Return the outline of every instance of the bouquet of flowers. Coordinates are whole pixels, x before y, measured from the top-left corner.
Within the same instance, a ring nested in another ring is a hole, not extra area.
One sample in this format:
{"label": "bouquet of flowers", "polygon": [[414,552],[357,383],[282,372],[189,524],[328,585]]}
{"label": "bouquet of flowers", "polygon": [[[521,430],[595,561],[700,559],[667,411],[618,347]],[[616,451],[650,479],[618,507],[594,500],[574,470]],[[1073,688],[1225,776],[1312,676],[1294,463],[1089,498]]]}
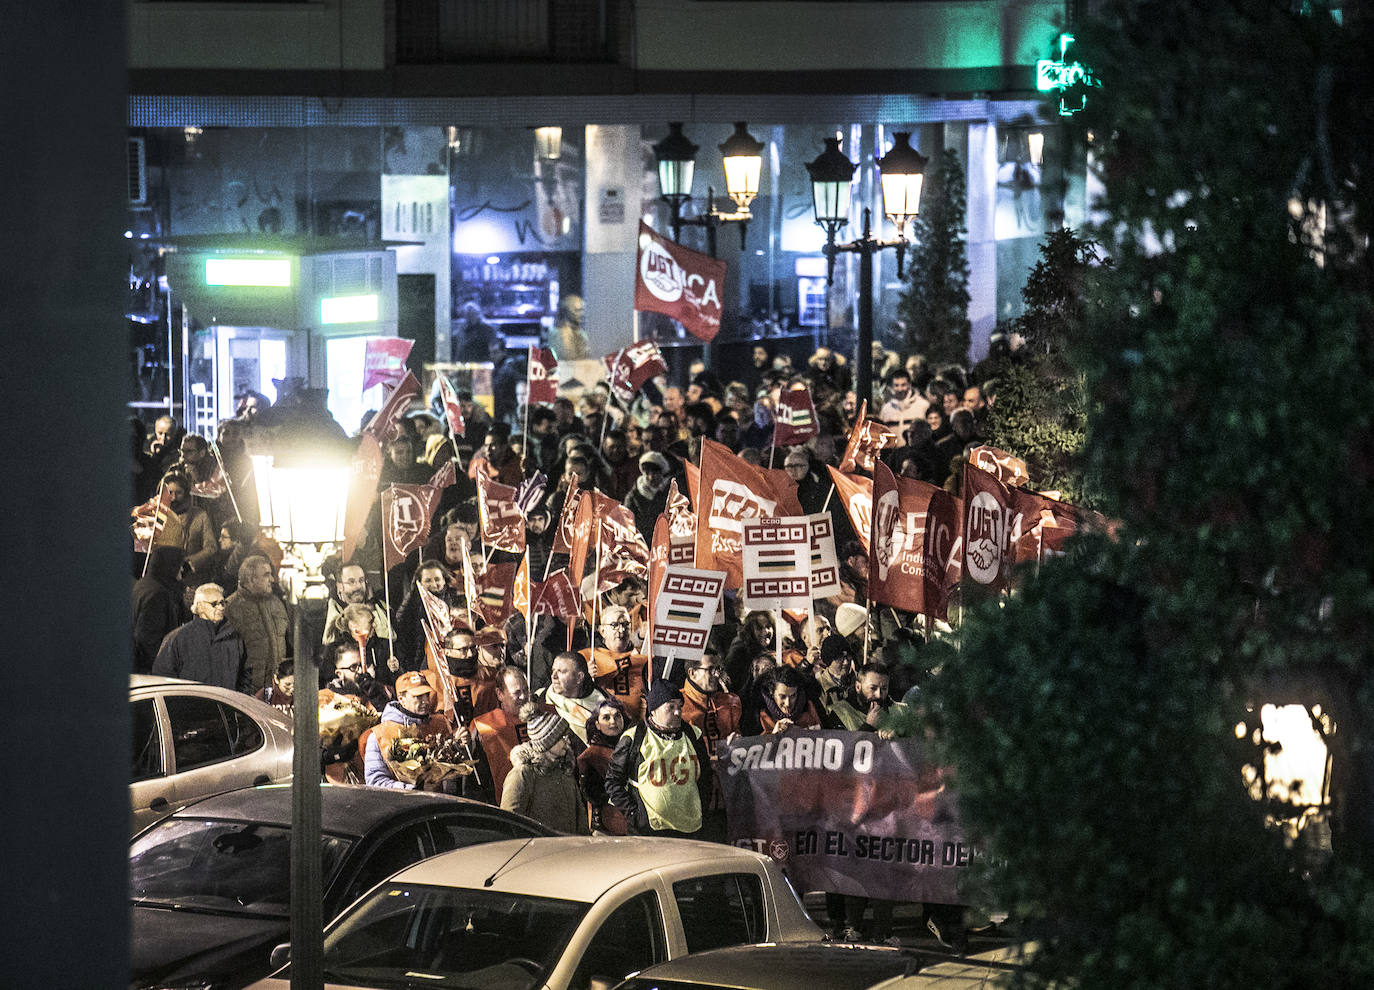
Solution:
{"label": "bouquet of flowers", "polygon": [[397,780],[430,788],[444,780],[474,773],[473,761],[462,752],[457,740],[450,736],[427,737],[429,738],[401,736],[394,739],[384,751],[383,756],[390,770]]}
{"label": "bouquet of flowers", "polygon": [[378,724],[380,716],[372,707],[349,695],[339,694],[323,688],[319,693],[319,737],[322,748],[339,750],[356,743],[366,729]]}

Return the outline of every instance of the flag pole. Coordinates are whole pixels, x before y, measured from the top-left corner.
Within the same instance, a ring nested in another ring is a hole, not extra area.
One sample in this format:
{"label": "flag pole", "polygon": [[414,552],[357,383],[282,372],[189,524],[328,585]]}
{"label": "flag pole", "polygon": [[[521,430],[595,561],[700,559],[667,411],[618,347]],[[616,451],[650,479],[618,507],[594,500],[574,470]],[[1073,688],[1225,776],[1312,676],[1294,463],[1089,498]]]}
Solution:
{"label": "flag pole", "polygon": [[162,496],[165,479],[165,475],[159,479],[157,491],[154,500],[154,519],[152,532],[148,544],[141,576],[146,576],[152,551],[156,545],[157,538],[162,527],[161,523],[163,518]]}
{"label": "flag pole", "polygon": [[534,631],[532,606],[533,602],[532,583],[530,579],[530,553],[527,536],[525,554],[526,594],[526,610],[525,614],[526,636],[526,672],[527,682],[532,682],[532,650]]}
{"label": "flag pole", "polygon": [[225,480],[226,490],[231,500],[231,504],[234,509],[236,517],[241,524],[243,519],[233,491],[233,485],[226,469],[220,453],[218,444],[212,441],[210,444],[211,449],[215,456],[222,476]]}
{"label": "flag pole", "polygon": [[527,471],[529,432],[529,412],[531,401],[529,387],[529,372],[534,359],[534,347],[529,345],[527,357],[526,397],[522,433],[522,465]]}

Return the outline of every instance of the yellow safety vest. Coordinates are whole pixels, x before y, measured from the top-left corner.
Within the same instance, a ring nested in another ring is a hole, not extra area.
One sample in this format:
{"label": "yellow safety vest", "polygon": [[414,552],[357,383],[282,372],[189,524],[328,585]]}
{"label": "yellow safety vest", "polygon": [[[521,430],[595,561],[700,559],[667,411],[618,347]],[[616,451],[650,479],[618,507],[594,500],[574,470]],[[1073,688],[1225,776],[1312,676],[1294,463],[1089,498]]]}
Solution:
{"label": "yellow safety vest", "polygon": [[693,740],[701,735],[694,726],[684,722],[682,735],[676,739],[665,738],[646,726],[640,746],[641,759],[634,783],[645,806],[650,826],[656,830],[670,830],[687,833],[696,832],[702,825],[702,809],[697,784],[703,771]]}

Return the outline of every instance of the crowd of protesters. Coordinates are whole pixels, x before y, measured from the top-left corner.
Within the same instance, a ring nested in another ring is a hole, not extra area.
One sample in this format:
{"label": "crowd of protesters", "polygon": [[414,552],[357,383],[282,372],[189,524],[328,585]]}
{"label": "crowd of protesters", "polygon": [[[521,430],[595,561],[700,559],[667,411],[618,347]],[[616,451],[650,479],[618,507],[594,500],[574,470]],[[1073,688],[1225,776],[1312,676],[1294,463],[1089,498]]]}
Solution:
{"label": "crowd of protesters", "polygon": [[[330,604],[316,643],[321,688],[373,708],[382,720],[355,745],[325,753],[324,773],[333,781],[403,788],[384,755],[389,738],[422,730],[450,734],[470,753],[476,773],[446,782],[444,788],[522,812],[562,831],[697,837],[725,841],[727,822],[712,768],[717,743],[741,735],[835,729],[898,737],[918,731],[925,627],[916,616],[866,606],[867,556],[824,468],[838,464],[862,405],[902,441],[880,455],[894,473],[958,492],[965,451],[978,444],[1000,370],[1017,356],[997,338],[991,356],[972,368],[931,366],[921,357],[873,347],[873,396],[856,396],[851,365],[825,346],[799,366],[760,342],[740,374],[693,363],[684,381],[655,380],[622,404],[603,382],[529,410],[510,405],[495,418],[468,392],[459,392],[466,434],[450,438],[436,389],[402,418],[400,435],[385,446],[380,483],[423,483],[456,456],[456,482],[444,489],[427,545],[387,572],[376,508],[350,559],[325,561]],[[630,576],[572,618],[513,615],[489,626],[465,594],[464,559],[493,559],[480,542],[476,475],[514,486],[540,471],[548,491],[524,516],[529,573],[536,577],[555,565],[554,532],[570,488],[598,491],[625,505],[647,544],[674,482],[686,492],[685,462],[699,463],[702,438],[718,441],[747,463],[786,470],[804,512],[828,512],[834,522],[842,591],[814,605],[808,622],[789,613],[745,612],[730,591],[706,651],[674,676],[654,678],[648,668],[646,582]],[[237,417],[220,423],[213,445],[163,416],[150,431],[132,424],[133,488],[137,503],[166,494],[165,520],[146,555],[137,555],[133,598],[133,670],[195,679],[251,694],[284,708],[311,692],[296,676],[286,612],[276,579],[283,552],[258,526],[247,445],[281,439],[346,447],[349,437],[326,413],[323,395],[294,382],[275,405],[254,392],[242,397]],[[819,434],[798,447],[773,449],[774,413],[783,390],[809,389]],[[870,928],[858,899],[830,897],[829,914],[837,938],[890,940],[892,906],[876,903]],[[424,632],[425,595],[442,602],[456,621],[438,642]],[[524,360],[496,349],[499,365]]]}

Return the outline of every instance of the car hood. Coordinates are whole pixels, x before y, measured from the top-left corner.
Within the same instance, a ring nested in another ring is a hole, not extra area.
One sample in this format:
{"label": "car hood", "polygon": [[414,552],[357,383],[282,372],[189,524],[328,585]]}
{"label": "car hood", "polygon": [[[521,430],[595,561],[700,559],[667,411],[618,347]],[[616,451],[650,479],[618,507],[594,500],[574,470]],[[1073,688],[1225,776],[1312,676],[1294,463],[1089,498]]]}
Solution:
{"label": "car hood", "polygon": [[289,939],[289,921],[284,918],[256,918],[175,910],[165,908],[136,906],[132,909],[131,928],[130,986],[138,988],[194,978],[225,979],[227,986],[240,987],[270,972],[269,956],[274,946]]}

